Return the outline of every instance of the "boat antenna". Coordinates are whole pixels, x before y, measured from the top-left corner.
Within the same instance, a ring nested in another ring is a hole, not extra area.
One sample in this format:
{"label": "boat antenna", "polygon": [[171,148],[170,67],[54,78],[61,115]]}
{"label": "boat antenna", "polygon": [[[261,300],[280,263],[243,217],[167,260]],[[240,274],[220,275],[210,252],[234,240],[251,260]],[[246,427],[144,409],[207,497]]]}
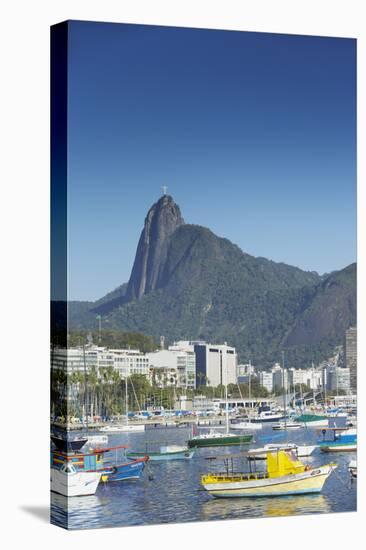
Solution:
{"label": "boat antenna", "polygon": [[85,348],[85,344],[83,344],[83,355],[84,375],[84,406],[86,418],[86,431],[88,435],[88,405],[87,384],[87,376],[86,365]]}

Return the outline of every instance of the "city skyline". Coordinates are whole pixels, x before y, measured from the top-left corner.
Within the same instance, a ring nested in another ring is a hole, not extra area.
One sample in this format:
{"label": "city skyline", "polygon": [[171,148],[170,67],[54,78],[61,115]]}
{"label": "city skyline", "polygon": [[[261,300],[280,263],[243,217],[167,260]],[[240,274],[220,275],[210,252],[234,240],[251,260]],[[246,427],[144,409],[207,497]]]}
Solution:
{"label": "city skyline", "polygon": [[71,22],[69,37],[69,242],[69,299],[95,300],[128,280],[146,212],[161,195],[164,184],[180,208],[186,222],[206,226],[218,235],[229,239],[247,253],[322,273],[340,269],[356,260],[355,40],[259,33],[145,26]]}

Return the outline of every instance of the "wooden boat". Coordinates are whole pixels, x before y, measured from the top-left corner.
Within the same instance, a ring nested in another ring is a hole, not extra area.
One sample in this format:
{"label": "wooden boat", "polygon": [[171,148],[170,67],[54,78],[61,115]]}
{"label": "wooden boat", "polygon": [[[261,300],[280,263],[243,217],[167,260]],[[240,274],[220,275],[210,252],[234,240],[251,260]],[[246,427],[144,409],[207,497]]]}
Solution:
{"label": "wooden boat", "polygon": [[[218,498],[239,497],[269,497],[310,493],[318,493],[322,490],[324,483],[336,466],[334,463],[314,468],[306,466],[291,453],[280,450],[276,452],[268,452],[266,458],[266,471],[262,472],[256,471],[250,471],[246,473],[235,473],[233,467],[233,458],[240,455],[229,455],[221,457],[226,465],[226,472],[222,473],[212,472],[202,476],[201,483],[206,490],[213,496]],[[248,453],[241,453],[242,457]]]}
{"label": "wooden boat", "polygon": [[71,462],[65,462],[60,469],[55,468],[51,468],[51,491],[55,492],[67,497],[94,495],[96,491],[102,475],[101,472],[77,471]]}
{"label": "wooden boat", "polygon": [[194,451],[185,446],[171,445],[160,447],[160,452],[154,452],[146,451],[146,453],[136,452],[127,452],[126,454],[127,458],[134,459],[141,458],[148,455],[149,461],[183,460],[190,459],[194,456]]}
{"label": "wooden boat", "polygon": [[[105,448],[97,448],[87,453],[65,453],[61,451],[51,451],[51,468],[61,469],[64,464],[72,464],[77,471],[86,472],[96,472],[101,473],[103,482],[131,480],[139,479],[148,460],[148,456],[144,456],[136,459],[128,458],[124,455],[121,459],[117,453],[128,448],[123,445]],[[111,455],[115,454],[114,459]]]}

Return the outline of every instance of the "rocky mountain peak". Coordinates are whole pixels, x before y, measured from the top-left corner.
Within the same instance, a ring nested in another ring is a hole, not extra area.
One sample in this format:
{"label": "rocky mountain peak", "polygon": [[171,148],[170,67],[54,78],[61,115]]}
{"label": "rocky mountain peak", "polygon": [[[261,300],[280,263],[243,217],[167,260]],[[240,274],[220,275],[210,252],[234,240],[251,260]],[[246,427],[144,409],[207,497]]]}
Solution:
{"label": "rocky mountain peak", "polygon": [[127,289],[126,296],[127,301],[135,299],[139,299],[146,294],[159,287],[159,284],[165,264],[169,242],[172,235],[178,227],[184,224],[180,209],[171,196],[164,194],[149,210],[145,219],[144,227],[139,240],[133,267]]}

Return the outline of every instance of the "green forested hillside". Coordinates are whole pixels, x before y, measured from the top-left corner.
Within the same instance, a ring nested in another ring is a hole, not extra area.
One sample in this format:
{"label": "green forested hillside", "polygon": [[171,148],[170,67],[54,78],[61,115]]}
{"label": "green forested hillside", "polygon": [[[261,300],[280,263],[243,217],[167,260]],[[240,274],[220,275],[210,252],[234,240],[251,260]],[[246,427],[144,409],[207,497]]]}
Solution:
{"label": "green forested hillside", "polygon": [[[150,335],[157,341],[162,334],[168,342],[178,339],[204,339],[217,342],[226,341],[238,349],[241,362],[250,359],[256,364],[265,367],[280,359],[281,349],[286,349],[289,361],[299,366],[305,366],[330,354],[335,345],[342,343],[344,332],[350,325],[355,323],[355,270],[354,265],[323,280],[318,274],[246,254],[226,239],[219,238],[206,228],[190,225],[183,225],[176,230],[171,239],[162,277],[162,286],[137,300],[115,307],[113,303],[102,314],[103,326],[128,331],[135,331]],[[95,310],[87,314],[83,308],[79,318],[80,303],[71,304],[71,321],[73,327],[96,326]]]}

